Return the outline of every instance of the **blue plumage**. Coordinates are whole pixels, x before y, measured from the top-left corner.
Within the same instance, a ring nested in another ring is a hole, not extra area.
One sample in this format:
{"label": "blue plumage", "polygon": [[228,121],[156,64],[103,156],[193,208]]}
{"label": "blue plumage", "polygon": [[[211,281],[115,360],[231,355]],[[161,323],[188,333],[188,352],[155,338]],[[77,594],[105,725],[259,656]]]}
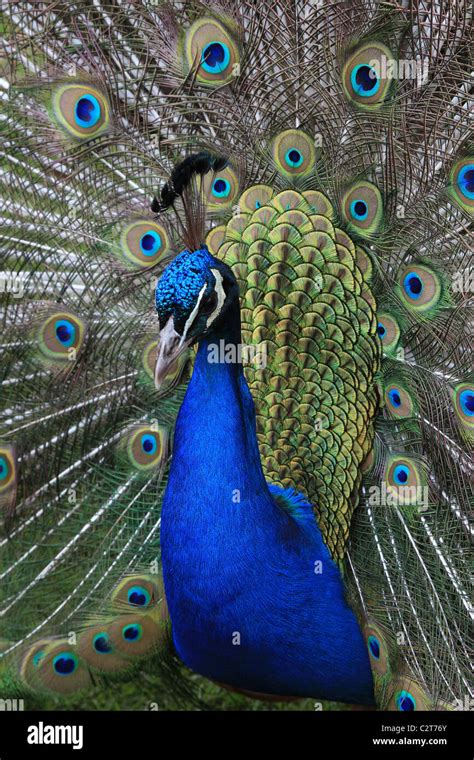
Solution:
{"label": "blue plumage", "polygon": [[157,285],[155,296],[155,304],[161,323],[172,311],[175,323],[182,330],[187,319],[195,304],[201,288],[205,284],[212,258],[207,249],[203,248],[194,252],[184,251],[173,261],[173,266],[168,267],[164,272]]}
{"label": "blue plumage", "polygon": [[[161,540],[165,589],[172,622],[174,642],[179,655],[190,668],[220,682],[251,691],[287,695],[308,695],[368,704],[373,702],[372,677],[367,651],[354,614],[346,603],[340,571],[330,556],[310,508],[300,496],[267,486],[259,459],[253,402],[240,364],[208,362],[209,349],[225,336],[226,342],[240,342],[239,307],[236,299],[226,316],[226,328],[200,341],[191,381],[177,420],[171,470],[163,506]],[[198,253],[194,263],[199,266],[206,259]],[[282,508],[281,501],[286,501],[289,508]]]}

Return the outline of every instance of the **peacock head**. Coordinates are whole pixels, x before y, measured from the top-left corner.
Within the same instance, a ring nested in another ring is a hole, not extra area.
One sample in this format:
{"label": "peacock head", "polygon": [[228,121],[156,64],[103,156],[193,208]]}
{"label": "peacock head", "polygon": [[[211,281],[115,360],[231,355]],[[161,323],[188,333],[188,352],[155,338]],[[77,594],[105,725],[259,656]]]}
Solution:
{"label": "peacock head", "polygon": [[210,254],[206,246],[192,252],[187,250],[178,255],[164,271],[157,284],[155,294],[155,303],[159,319],[160,336],[155,374],[155,384],[158,389],[171,368],[186,349],[204,337],[209,336],[222,327],[232,305],[238,303],[239,290],[237,282],[230,268]]}

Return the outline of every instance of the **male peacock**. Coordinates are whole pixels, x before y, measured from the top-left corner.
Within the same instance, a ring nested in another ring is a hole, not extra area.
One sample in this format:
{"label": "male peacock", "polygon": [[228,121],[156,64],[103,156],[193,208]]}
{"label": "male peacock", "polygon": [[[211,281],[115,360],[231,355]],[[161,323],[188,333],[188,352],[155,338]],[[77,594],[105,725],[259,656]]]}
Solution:
{"label": "male peacock", "polygon": [[451,709],[468,701],[468,569],[474,391],[469,329],[472,325],[469,230],[474,204],[474,155],[469,140],[469,6],[465,0],[229,2],[59,0],[54,3],[7,2],[2,9],[2,298],[0,475],[1,545],[1,696],[62,697],[157,669],[170,645],[189,668],[229,687],[259,695],[308,696],[401,710]]}

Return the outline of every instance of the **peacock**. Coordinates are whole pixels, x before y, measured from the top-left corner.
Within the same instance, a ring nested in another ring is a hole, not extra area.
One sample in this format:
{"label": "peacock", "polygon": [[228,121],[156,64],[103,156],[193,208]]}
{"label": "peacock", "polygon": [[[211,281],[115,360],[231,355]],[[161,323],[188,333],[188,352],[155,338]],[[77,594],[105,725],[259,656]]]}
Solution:
{"label": "peacock", "polygon": [[230,691],[266,701],[308,697],[385,710],[451,710],[469,707],[469,574],[474,402],[470,228],[474,206],[474,171],[469,84],[472,43],[468,0],[58,0],[6,1],[1,10],[1,313],[0,544],[1,566],[0,695],[63,704],[74,695],[109,690],[153,673],[174,674],[170,663],[183,663],[168,687],[179,691],[198,674]]}

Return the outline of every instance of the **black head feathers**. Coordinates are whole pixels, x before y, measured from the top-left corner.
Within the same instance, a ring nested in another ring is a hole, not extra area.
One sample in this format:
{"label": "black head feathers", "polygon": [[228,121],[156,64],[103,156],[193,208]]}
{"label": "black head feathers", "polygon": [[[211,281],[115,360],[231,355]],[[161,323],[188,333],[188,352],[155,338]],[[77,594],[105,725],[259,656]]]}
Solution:
{"label": "black head feathers", "polygon": [[228,163],[228,159],[222,156],[214,155],[206,151],[202,151],[198,153],[190,155],[174,167],[169,180],[162,188],[159,199],[155,196],[152,202],[151,207],[152,211],[156,213],[162,212],[172,205],[177,197],[181,196],[195,175],[202,175],[206,174],[210,171],[218,172],[225,168]]}

